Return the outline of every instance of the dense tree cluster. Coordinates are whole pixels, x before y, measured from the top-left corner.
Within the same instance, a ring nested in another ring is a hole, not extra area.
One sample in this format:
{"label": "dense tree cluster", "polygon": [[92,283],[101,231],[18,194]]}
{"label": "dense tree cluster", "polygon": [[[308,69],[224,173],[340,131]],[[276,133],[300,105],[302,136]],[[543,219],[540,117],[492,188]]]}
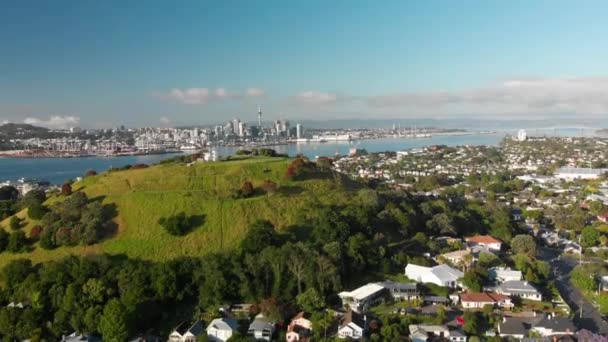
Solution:
{"label": "dense tree cluster", "polygon": [[108,228],[113,214],[108,208],[103,206],[100,201],[90,201],[84,192],[75,192],[63,201],[55,203],[49,207],[50,211],[43,216],[40,224],[43,228],[40,238],[40,244],[43,248],[50,249],[64,245],[89,245],[97,242],[103,237],[104,229]]}

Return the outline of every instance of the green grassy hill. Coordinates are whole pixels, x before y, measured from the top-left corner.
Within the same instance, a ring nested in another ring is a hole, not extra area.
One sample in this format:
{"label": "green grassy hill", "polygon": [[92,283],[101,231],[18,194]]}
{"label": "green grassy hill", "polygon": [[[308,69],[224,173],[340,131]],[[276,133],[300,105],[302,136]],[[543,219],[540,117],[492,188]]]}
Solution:
{"label": "green grassy hill", "polygon": [[[313,201],[326,204],[343,204],[350,198],[351,191],[336,185],[334,178],[288,181],[284,175],[290,160],[286,158],[267,158],[257,157],[231,161],[208,163],[198,163],[189,167],[182,164],[171,164],[157,165],[149,168],[114,172],[86,178],[73,186],[74,191],[83,191],[91,198],[102,198],[104,204],[115,205],[118,213],[114,220],[118,227],[114,235],[97,244],[90,246],[62,247],[52,250],[44,250],[35,243],[30,252],[14,254],[4,252],[0,254],[0,267],[15,258],[30,258],[34,262],[48,261],[72,254],[79,255],[98,253],[122,254],[152,260],[164,260],[181,256],[199,256],[207,253],[236,247],[250,224],[257,219],[269,219],[281,232],[296,222],[298,215]],[[182,212],[188,215],[203,215],[204,223],[183,237],[170,236],[158,223],[158,219]],[[245,181],[251,181],[256,188],[268,179],[279,184],[279,191],[245,199],[235,199],[233,195]],[[16,215],[26,219],[26,234],[36,223],[22,211]],[[8,230],[8,219],[1,223],[3,228]],[[49,204],[61,198],[49,198]]]}

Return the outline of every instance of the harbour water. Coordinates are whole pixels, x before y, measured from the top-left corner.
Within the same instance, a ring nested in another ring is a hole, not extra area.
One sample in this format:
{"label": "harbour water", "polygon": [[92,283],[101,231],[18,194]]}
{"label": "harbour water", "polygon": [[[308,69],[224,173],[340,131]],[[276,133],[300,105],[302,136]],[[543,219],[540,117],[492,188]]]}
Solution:
{"label": "harbour water", "polygon": [[[100,172],[105,171],[112,167],[119,167],[141,163],[153,164],[174,155],[168,154],[155,155],[112,157],[64,158],[0,158],[0,182],[9,180],[14,181],[20,178],[46,180],[54,184],[60,184],[67,180],[81,176],[90,169]],[[439,135],[428,138],[415,139],[391,138],[345,142],[307,143],[270,146],[266,147],[275,149],[279,153],[287,154],[291,156],[302,154],[312,159],[318,156],[346,155],[351,148],[358,148],[373,152],[394,151],[421,147],[431,145],[498,145],[503,138],[505,134],[476,134],[472,135]],[[248,147],[218,147],[219,155],[232,155],[236,150]]]}

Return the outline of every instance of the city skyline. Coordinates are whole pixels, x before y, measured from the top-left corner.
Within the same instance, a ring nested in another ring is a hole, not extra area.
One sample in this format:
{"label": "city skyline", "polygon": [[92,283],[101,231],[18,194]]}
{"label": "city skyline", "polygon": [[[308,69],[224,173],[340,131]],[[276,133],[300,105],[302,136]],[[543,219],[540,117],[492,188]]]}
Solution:
{"label": "city skyline", "polygon": [[608,5],[598,1],[576,4],[563,1],[509,2],[464,1],[454,4],[436,1],[420,2],[388,1],[377,7],[363,1],[309,2],[183,2],[178,6],[170,2],[154,1],[138,4],[59,1],[51,3],[23,2],[1,4],[0,52],[4,59],[0,67],[0,121],[23,122],[50,127],[170,126],[214,124],[235,117],[255,116],[257,104],[261,104],[267,121],[288,117],[293,121],[339,119],[430,119],[563,120],[573,116],[596,123],[608,112],[608,77],[603,64],[608,52],[602,43],[607,31],[600,14]]}

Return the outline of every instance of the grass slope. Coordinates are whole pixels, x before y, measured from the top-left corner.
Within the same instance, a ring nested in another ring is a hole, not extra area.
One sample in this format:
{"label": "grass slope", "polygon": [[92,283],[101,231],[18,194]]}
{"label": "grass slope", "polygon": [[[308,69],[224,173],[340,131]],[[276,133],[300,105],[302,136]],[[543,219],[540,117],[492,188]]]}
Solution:
{"label": "grass slope", "polygon": [[[337,186],[333,179],[314,179],[294,182],[285,179],[284,174],[290,160],[285,158],[265,158],[258,157],[233,161],[209,163],[198,163],[190,167],[176,164],[157,165],[150,168],[106,173],[80,181],[73,186],[74,191],[84,191],[90,198],[101,197],[104,204],[115,204],[118,212],[115,221],[118,225],[118,230],[114,236],[92,246],[63,247],[53,250],[44,250],[35,244],[31,252],[16,254],[5,252],[0,255],[0,267],[15,258],[29,258],[36,263],[60,258],[71,254],[80,255],[96,253],[125,254],[129,256],[152,260],[165,260],[181,256],[199,256],[207,253],[236,247],[250,223],[258,219],[269,219],[281,232],[295,223],[300,212],[312,201],[327,204],[341,204],[347,202],[351,192]],[[181,237],[170,236],[158,223],[158,219],[184,211],[188,215],[205,215],[204,224],[185,236]],[[245,199],[234,199],[233,194],[246,181],[251,181],[257,188],[266,178],[275,181],[281,188],[277,193]],[[24,229],[27,234],[36,223],[28,218]],[[7,230],[9,218],[0,224]],[[26,218],[24,210],[16,215]],[[60,199],[52,197],[49,203]]]}

